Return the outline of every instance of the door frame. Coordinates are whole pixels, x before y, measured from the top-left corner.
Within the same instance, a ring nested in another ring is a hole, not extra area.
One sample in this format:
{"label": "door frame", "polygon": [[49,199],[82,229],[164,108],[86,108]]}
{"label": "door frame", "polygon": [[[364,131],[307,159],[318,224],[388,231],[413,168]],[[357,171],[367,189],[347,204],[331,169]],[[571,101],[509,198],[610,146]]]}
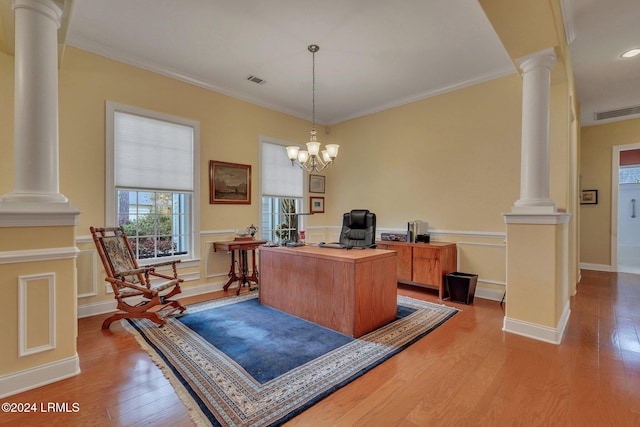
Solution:
{"label": "door frame", "polygon": [[612,153],[611,200],[611,270],[617,272],[618,270],[618,217],[619,211],[618,207],[619,203],[619,180],[620,158],[620,152],[631,150],[640,149],[640,143],[635,143],[631,144],[612,146]]}

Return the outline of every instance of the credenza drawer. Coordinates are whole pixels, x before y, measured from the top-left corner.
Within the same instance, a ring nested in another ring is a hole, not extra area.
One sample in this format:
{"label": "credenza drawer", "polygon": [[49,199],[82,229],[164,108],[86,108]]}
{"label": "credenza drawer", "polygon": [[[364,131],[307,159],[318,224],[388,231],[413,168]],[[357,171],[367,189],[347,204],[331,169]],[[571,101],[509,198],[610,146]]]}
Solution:
{"label": "credenza drawer", "polygon": [[440,258],[441,251],[439,248],[419,247],[413,247],[413,257],[418,258],[436,260]]}
{"label": "credenza drawer", "polygon": [[448,294],[444,287],[444,276],[457,270],[457,257],[456,244],[444,242],[418,243],[383,241],[377,241],[378,248],[397,251],[397,268],[398,282],[428,288],[434,288],[438,290],[438,296],[441,300],[447,298]]}

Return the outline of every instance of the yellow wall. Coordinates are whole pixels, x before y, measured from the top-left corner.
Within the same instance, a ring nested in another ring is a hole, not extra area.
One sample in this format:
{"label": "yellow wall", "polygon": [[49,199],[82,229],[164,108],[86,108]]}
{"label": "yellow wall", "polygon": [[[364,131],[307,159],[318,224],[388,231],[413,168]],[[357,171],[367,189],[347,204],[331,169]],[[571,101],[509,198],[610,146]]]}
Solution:
{"label": "yellow wall", "polygon": [[[189,274],[191,279],[184,287],[213,282],[225,282],[229,262],[227,253],[212,253],[211,242],[233,237],[217,234],[221,231],[247,227],[250,223],[259,224],[259,136],[264,135],[293,142],[306,140],[309,129],[308,122],[201,88],[73,48],[67,48],[60,72],[60,190],[82,210],[77,234],[87,236],[89,226],[105,224],[104,208],[105,146],[105,101],[108,100],[200,121],[200,224],[202,232],[212,234],[201,238],[200,249],[202,262],[198,265],[181,269],[183,274]],[[252,165],[252,205],[209,205],[209,160],[218,160]],[[84,305],[112,299],[112,295],[105,295],[100,266],[98,294],[82,298],[80,303]],[[91,250],[93,243],[80,244],[82,250]],[[79,287],[84,288],[86,284],[80,283]]]}
{"label": "yellow wall", "polygon": [[[521,124],[521,77],[515,74],[333,126],[328,133],[318,130],[322,143],[337,143],[342,146],[336,164],[326,172],[325,213],[307,218],[309,227],[338,227],[342,213],[353,208],[366,207],[377,213],[379,228],[402,230],[409,219],[428,220],[431,229],[442,231],[441,240],[504,244],[502,237],[474,238],[473,233],[505,233],[502,213],[508,212],[519,196]],[[86,237],[90,225],[104,225],[104,187],[105,101],[109,100],[200,121],[201,125],[201,230],[214,232],[239,228],[258,223],[258,137],[264,135],[291,141],[304,141],[308,133],[308,122],[70,47],[66,50],[60,73],[60,189],[82,212],[76,234]],[[252,205],[209,205],[208,200],[208,163],[211,159],[250,164],[254,167]],[[567,207],[566,173],[567,151],[567,83],[552,86],[552,165],[551,195],[561,209]],[[12,190],[12,82],[2,78],[0,85],[3,95],[0,101],[2,149],[10,156],[2,156],[0,194]],[[201,265],[187,269],[197,279],[186,286],[221,280],[227,269],[226,254],[210,253],[210,243],[220,236],[201,237]],[[81,305],[112,299],[98,285],[98,296],[82,298]],[[13,75],[13,58],[0,54],[3,75]],[[505,250],[491,251],[500,253],[488,263],[500,265]],[[474,257],[465,256],[471,269],[480,264]],[[494,273],[492,280],[503,283],[504,271]],[[92,243],[85,240],[80,249],[91,250]],[[455,232],[467,233],[461,239]]]}
{"label": "yellow wall", "polygon": [[[308,217],[308,228],[339,227],[342,213],[354,208],[365,207],[377,213],[379,229],[403,230],[408,219],[428,220],[430,228],[442,232],[434,238],[460,243],[460,270],[478,273],[501,291],[505,280],[504,263],[504,222],[501,214],[508,211],[519,196],[521,124],[521,77],[515,74],[333,126],[328,134],[321,128],[319,133],[322,143],[337,143],[342,146],[336,164],[327,171],[327,191],[325,195],[325,213]],[[264,135],[291,141],[304,141],[308,133],[308,122],[73,48],[67,48],[60,72],[60,189],[82,212],[76,234],[81,237],[80,249],[91,251],[93,245],[87,238],[89,225],[104,225],[105,127],[105,101],[109,100],[201,121],[200,181],[201,219],[201,264],[181,269],[191,277],[184,287],[225,282],[229,256],[223,253],[211,253],[210,243],[222,237],[216,233],[258,223],[258,137]],[[250,164],[254,167],[252,205],[209,205],[208,200],[208,163],[211,159]],[[112,300],[102,283],[103,272],[99,266],[97,276],[97,295],[81,297],[79,305],[88,305]],[[3,192],[11,191],[12,167],[1,170]],[[12,59],[2,55],[0,64],[11,76]],[[10,97],[2,96],[0,107],[11,113]],[[1,131],[4,141],[13,141],[13,136],[4,127]],[[84,290],[92,287],[80,282],[78,288]],[[2,90],[11,90],[11,85],[4,85]]]}
{"label": "yellow wall", "polygon": [[494,297],[501,298],[506,278],[505,267],[505,226],[502,213],[510,211],[512,205],[519,198],[520,174],[522,83],[520,76],[515,74],[332,126],[326,141],[341,144],[339,159],[327,173],[327,198],[324,215],[328,224],[337,224],[342,212],[364,207],[376,213],[378,229],[394,232],[404,231],[407,221],[418,219],[428,222],[434,240],[458,243],[458,270],[479,274],[479,287],[494,290]]}
{"label": "yellow wall", "polygon": [[[309,227],[339,226],[342,213],[353,208],[366,207],[377,213],[379,228],[403,229],[407,220],[424,219],[433,228],[447,232],[451,231],[504,233],[505,227],[500,213],[508,211],[518,197],[520,165],[521,78],[513,75],[334,126],[327,135],[320,127],[320,141],[342,144],[337,164],[327,171],[326,213],[307,218]],[[258,137],[264,135],[291,141],[303,141],[308,133],[308,122],[73,48],[67,48],[60,72],[60,189],[82,212],[76,234],[87,237],[89,225],[104,225],[105,127],[105,101],[109,100],[201,121],[201,231],[234,230],[258,222]],[[253,168],[253,196],[251,205],[209,205],[208,163],[211,159],[250,164]],[[201,265],[183,270],[198,279],[188,282],[186,286],[223,281],[228,269],[228,255],[210,252],[210,242],[221,238],[211,234],[201,238]],[[85,305],[113,299],[102,284],[102,271],[99,267],[97,295],[81,298],[80,304]],[[12,190],[12,161],[2,171],[2,193]],[[491,248],[489,265],[503,266],[504,249]],[[481,259],[488,257],[474,248],[466,248],[470,268],[479,265],[472,254]],[[466,236],[461,240],[503,244],[503,237],[485,239]],[[504,283],[503,267],[488,275],[493,282]],[[2,55],[0,65],[9,72],[13,65],[12,58]],[[12,110],[10,97],[3,96],[0,105],[9,114]],[[92,250],[92,243],[84,239],[78,246],[83,250]],[[13,136],[2,126],[3,141],[13,141]],[[12,114],[3,115],[2,120],[12,122]],[[0,88],[12,92],[12,85],[6,84]],[[439,240],[460,240],[446,235]],[[85,289],[87,284],[79,283],[78,288]]]}
{"label": "yellow wall", "polygon": [[580,237],[580,262],[605,266],[611,266],[611,249],[610,245],[611,221],[612,158],[612,151],[614,146],[640,143],[640,119],[633,119],[585,127],[581,129],[581,161],[582,189],[598,189],[598,205],[580,205],[581,218]]}
{"label": "yellow wall", "polygon": [[[199,121],[201,127],[200,156],[201,230],[245,227],[258,221],[258,139],[261,134],[289,141],[303,141],[308,135],[309,122],[301,120],[198,87],[69,47],[66,51],[60,74],[60,189],[82,212],[78,234],[87,234],[90,225],[104,224],[105,128],[105,101],[108,100]],[[208,160],[218,160],[252,165],[253,178],[252,205],[209,205]]]}
{"label": "yellow wall", "polygon": [[325,207],[326,215],[335,217],[351,209],[364,207],[376,212],[379,226],[405,228],[407,221],[416,219],[427,220],[431,229],[504,232],[505,228],[501,213],[509,211],[519,194],[521,124],[521,77],[512,75],[336,125],[331,130],[331,142],[341,143],[341,152],[336,164],[327,175],[327,187],[331,197]]}
{"label": "yellow wall", "polygon": [[[211,242],[228,238],[221,232],[247,227],[250,223],[259,224],[259,171],[258,158],[259,136],[264,135],[287,141],[306,141],[310,122],[280,113],[74,48],[68,46],[59,72],[59,115],[60,191],[82,211],[76,231],[79,249],[92,252],[93,244],[88,238],[90,225],[100,226],[105,224],[104,200],[105,178],[105,104],[107,100],[200,121],[200,223],[203,234],[200,242],[201,262],[180,270],[190,278],[185,287],[215,282],[225,283],[229,260],[227,253],[211,252]],[[209,205],[209,160],[218,160],[252,165],[252,205]],[[13,57],[0,52],[0,195],[13,191]],[[99,264],[96,275],[97,285],[84,283],[77,284],[84,296],[78,302],[83,306],[113,300],[113,295],[107,293],[103,282],[104,272]],[[79,273],[83,280],[92,275],[85,272],[88,267],[101,261],[84,256],[81,264],[84,270]],[[12,250],[12,241],[19,236],[7,236],[0,244],[6,250]],[[23,230],[7,229],[6,233],[20,234]],[[40,247],[48,247],[48,241],[39,240]],[[68,242],[64,245],[72,246],[77,242]],[[318,130],[324,134],[324,128],[320,126]],[[97,295],[91,296],[94,287]]]}

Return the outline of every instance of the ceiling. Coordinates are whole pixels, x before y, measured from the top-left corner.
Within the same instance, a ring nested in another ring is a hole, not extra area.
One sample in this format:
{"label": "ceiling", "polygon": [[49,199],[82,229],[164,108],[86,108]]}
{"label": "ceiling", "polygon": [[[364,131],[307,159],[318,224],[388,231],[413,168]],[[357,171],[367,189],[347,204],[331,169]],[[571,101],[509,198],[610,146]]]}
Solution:
{"label": "ceiling", "polygon": [[[299,117],[312,120],[312,55],[307,49],[308,44],[318,44],[320,49],[316,56],[316,123],[333,124],[516,72],[512,62],[476,0],[404,0],[397,2],[386,0],[181,0],[83,0],[75,1],[67,32],[67,44]],[[619,55],[628,48],[640,46],[640,1],[634,0],[561,0],[569,36],[582,124],[595,124],[594,113],[640,105],[640,56],[624,61]],[[247,80],[248,75],[265,80],[261,85]],[[640,117],[636,114],[597,122]]]}
{"label": "ceiling", "polygon": [[[582,126],[616,120],[640,117],[640,55],[630,59],[623,59],[620,55],[627,50],[633,48],[640,48],[640,0],[569,0],[567,11],[571,19],[575,39],[570,45],[578,98],[581,110],[581,122]],[[638,114],[612,119],[598,121],[594,120],[594,113],[620,109],[637,106]]]}
{"label": "ceiling", "polygon": [[[384,0],[184,0],[180,1],[136,0],[82,0],[75,3],[67,40],[69,45],[180,78],[229,95],[306,119],[312,116],[312,55],[306,48],[312,43],[321,47],[316,56],[316,122],[323,124],[332,124],[420,99],[445,91],[515,72],[514,67],[476,0],[403,0],[399,2]],[[246,80],[250,74],[264,79],[266,83],[259,85]]]}

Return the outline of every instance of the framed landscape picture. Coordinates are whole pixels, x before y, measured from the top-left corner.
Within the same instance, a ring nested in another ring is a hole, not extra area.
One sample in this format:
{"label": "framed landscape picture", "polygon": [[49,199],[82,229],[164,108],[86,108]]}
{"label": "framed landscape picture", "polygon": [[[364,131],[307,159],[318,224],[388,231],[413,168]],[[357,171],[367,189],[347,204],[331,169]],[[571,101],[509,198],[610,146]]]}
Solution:
{"label": "framed landscape picture", "polygon": [[210,160],[210,204],[251,204],[251,165],[246,165]]}
{"label": "framed landscape picture", "polygon": [[310,212],[313,213],[324,213],[324,197],[320,197],[312,196],[310,198]]}

